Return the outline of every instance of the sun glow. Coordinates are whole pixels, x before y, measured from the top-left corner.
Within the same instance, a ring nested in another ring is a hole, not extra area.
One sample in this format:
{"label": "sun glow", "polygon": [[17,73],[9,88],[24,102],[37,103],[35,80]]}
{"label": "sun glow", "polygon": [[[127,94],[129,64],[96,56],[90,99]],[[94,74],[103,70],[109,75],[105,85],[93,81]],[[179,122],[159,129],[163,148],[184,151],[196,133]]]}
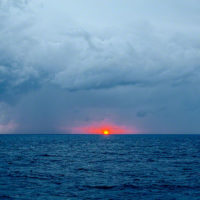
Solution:
{"label": "sun glow", "polygon": [[103,133],[105,135],[107,135],[111,133],[107,130],[104,130]]}
{"label": "sun glow", "polygon": [[105,135],[122,134],[133,134],[137,132],[136,128],[124,126],[122,125],[118,125],[112,122],[106,121],[101,122],[101,121],[99,122],[91,122],[91,123],[80,126],[76,126],[69,129],[72,132],[70,133],[85,134],[96,134]]}

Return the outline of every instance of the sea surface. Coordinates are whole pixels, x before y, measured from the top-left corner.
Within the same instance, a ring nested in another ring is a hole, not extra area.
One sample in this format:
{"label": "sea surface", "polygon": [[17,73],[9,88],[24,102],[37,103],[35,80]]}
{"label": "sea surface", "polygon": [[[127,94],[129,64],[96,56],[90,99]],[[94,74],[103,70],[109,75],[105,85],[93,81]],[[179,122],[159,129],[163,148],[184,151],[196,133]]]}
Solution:
{"label": "sea surface", "polygon": [[102,135],[61,135],[0,135],[0,200],[74,200],[95,199],[131,200],[200,200],[200,135],[110,135],[106,136]]}

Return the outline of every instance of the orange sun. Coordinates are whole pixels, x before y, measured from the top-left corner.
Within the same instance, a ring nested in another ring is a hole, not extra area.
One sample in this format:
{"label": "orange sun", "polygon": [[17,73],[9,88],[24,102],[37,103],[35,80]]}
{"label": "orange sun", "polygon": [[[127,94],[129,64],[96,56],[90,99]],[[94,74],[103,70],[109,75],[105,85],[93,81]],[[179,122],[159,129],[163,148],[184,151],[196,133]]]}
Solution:
{"label": "orange sun", "polygon": [[110,134],[111,133],[107,130],[103,130],[103,134],[106,135]]}
{"label": "orange sun", "polygon": [[72,133],[83,134],[97,134],[104,135],[127,134],[132,134],[136,133],[136,129],[135,131],[133,128],[120,125],[117,125],[111,122],[106,122],[102,121],[104,122],[92,122],[88,124],[81,126],[73,127],[70,129],[69,129]]}

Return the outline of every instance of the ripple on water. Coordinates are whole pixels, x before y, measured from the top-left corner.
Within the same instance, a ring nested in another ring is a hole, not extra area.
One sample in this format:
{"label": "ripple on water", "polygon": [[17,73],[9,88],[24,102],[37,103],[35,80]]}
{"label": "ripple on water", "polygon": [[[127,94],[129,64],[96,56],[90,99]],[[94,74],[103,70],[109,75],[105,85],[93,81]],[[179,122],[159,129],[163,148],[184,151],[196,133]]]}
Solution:
{"label": "ripple on water", "polygon": [[193,200],[199,200],[200,192],[200,135],[183,135],[179,136],[165,135],[144,135],[110,136],[107,138],[97,135],[6,135],[0,137],[0,199],[4,200],[8,199],[17,200],[38,200],[53,199],[57,200],[70,199],[146,199],[170,199],[183,200],[188,199]]}

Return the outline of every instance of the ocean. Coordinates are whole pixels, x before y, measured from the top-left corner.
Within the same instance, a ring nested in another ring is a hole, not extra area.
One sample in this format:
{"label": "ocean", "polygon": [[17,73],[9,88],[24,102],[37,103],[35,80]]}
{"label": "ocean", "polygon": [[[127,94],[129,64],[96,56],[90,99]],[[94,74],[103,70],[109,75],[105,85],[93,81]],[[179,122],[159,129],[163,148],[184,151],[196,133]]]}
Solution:
{"label": "ocean", "polygon": [[86,199],[111,200],[191,200],[200,200],[200,135],[106,135],[49,135],[30,135],[0,135],[0,200],[82,200]]}

